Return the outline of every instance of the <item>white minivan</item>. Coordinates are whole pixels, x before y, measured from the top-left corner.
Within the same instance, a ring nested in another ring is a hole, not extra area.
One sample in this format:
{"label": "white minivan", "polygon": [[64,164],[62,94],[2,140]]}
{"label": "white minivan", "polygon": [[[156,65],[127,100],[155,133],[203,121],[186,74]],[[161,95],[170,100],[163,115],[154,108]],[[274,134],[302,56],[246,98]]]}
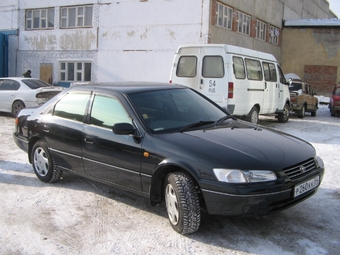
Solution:
{"label": "white minivan", "polygon": [[223,44],[205,44],[203,45],[186,45],[180,46],[176,52],[171,70],[170,82],[184,85],[192,88],[200,92],[221,106],[226,108],[229,113],[242,118],[253,123],[257,123],[259,114],[275,114],[279,122],[287,122],[289,118],[290,106],[290,96],[288,85],[275,57],[270,54],[235,46]]}

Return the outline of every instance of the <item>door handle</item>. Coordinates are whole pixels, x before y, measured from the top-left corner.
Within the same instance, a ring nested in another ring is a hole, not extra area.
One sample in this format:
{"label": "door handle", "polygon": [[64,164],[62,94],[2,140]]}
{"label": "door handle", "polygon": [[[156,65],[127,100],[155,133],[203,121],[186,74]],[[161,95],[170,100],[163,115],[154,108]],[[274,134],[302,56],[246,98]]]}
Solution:
{"label": "door handle", "polygon": [[265,82],[265,89],[267,89],[267,82]]}
{"label": "door handle", "polygon": [[93,139],[88,137],[85,137],[84,141],[86,142],[84,143],[93,144]]}

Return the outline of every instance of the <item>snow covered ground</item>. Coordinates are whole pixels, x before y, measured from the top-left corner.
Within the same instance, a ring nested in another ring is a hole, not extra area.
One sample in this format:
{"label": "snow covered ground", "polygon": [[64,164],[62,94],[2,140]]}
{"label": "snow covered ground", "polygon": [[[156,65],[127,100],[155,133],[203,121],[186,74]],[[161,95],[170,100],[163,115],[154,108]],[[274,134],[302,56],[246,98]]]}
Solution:
{"label": "snow covered ground", "polygon": [[307,113],[305,118],[301,119],[293,115],[286,124],[278,123],[276,119],[268,117],[260,117],[260,124],[272,127],[300,137],[313,144],[319,156],[324,160],[326,171],[323,181],[316,195],[296,206],[280,213],[256,219],[239,219],[205,215],[199,231],[193,235],[183,236],[174,232],[168,222],[164,205],[155,208],[149,207],[147,199],[98,183],[66,173],[61,181],[54,184],[42,183],[36,178],[24,152],[17,148],[12,139],[14,118],[0,113],[0,137],[1,141],[0,162],[0,254],[138,254],[259,254],[263,255],[282,254],[286,255],[297,254],[339,254],[340,246],[340,180],[339,167],[340,137],[340,117],[331,117],[327,105],[321,105],[316,117],[312,117]]}

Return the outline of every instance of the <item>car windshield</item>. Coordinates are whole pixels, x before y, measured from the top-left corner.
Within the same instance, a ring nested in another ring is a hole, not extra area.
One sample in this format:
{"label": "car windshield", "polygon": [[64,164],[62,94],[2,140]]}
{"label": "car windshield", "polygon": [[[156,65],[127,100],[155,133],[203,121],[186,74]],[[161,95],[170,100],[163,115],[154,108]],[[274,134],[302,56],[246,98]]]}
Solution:
{"label": "car windshield", "polygon": [[294,82],[290,85],[289,86],[289,90],[292,91],[297,91],[302,89],[302,84],[300,83],[294,83]]}
{"label": "car windshield", "polygon": [[151,91],[131,94],[129,96],[133,104],[146,124],[153,133],[183,132],[190,129],[199,128],[216,123],[220,119],[227,115],[224,111],[213,104],[197,93],[190,89],[170,89],[166,90]]}
{"label": "car windshield", "polygon": [[44,87],[51,87],[51,85],[41,80],[29,79],[23,79],[22,82],[26,84],[29,88],[34,89],[36,89]]}

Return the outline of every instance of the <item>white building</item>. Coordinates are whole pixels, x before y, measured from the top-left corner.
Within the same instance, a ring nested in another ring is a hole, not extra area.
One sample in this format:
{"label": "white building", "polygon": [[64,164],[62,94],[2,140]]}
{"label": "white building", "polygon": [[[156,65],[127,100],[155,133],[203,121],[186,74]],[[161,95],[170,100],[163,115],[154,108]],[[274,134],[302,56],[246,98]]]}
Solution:
{"label": "white building", "polygon": [[1,68],[0,76],[20,76],[28,69],[32,70],[32,76],[40,78],[54,84],[68,84],[74,81],[101,81],[124,80],[168,81],[173,57],[178,46],[182,44],[205,43],[227,43],[272,53],[279,59],[282,24],[283,20],[307,18],[334,18],[335,16],[329,9],[329,3],[325,0],[218,0],[96,0],[57,0],[0,0],[0,39],[5,43],[0,56],[5,62]]}

